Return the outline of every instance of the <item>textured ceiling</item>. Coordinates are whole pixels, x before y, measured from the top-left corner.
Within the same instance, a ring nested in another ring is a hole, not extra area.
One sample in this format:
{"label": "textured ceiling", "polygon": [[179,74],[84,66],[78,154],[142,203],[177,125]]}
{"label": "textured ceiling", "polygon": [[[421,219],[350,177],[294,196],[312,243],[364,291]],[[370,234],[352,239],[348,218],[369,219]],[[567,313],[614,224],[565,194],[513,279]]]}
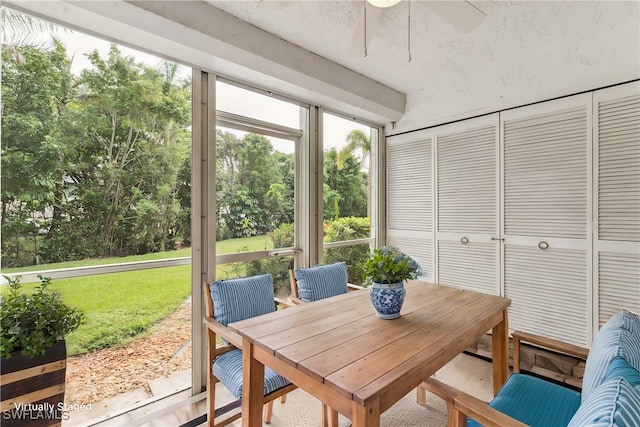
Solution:
{"label": "textured ceiling", "polygon": [[[363,35],[355,33],[364,5],[363,1],[218,1],[210,0],[211,4],[242,20],[404,93],[412,94],[445,84],[451,88],[463,90],[471,79],[482,85],[493,84],[498,80],[505,86],[513,80],[529,80],[527,74],[549,71],[533,68],[526,58],[560,55],[570,61],[589,63],[602,53],[590,48],[594,38],[611,37],[617,43],[616,34],[626,34],[615,28],[620,24],[619,17],[632,12],[637,16],[638,2],[500,1],[472,1],[473,5],[487,14],[485,20],[470,33],[463,33],[435,13],[422,1],[411,0],[411,62],[408,61],[408,1],[404,0],[390,8],[382,9],[378,22],[369,20],[368,30],[371,34],[367,57],[364,56]],[[354,37],[359,37],[359,41],[354,44]]]}

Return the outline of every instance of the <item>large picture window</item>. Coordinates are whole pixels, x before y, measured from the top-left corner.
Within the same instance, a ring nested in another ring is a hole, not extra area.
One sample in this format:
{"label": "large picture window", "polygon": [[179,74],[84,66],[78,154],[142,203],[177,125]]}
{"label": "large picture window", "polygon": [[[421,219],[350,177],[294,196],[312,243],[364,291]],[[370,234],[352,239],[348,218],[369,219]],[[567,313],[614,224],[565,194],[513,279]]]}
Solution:
{"label": "large picture window", "polygon": [[87,321],[67,337],[66,404],[91,409],[66,413],[71,425],[119,413],[166,392],[157,382],[175,380],[179,390],[191,389],[190,254],[191,97],[190,68],[73,31],[3,7],[2,12],[2,120],[1,235],[2,274],[21,278],[24,290],[35,288],[40,280],[35,276],[53,277],[49,288],[61,294],[64,302],[83,312]]}

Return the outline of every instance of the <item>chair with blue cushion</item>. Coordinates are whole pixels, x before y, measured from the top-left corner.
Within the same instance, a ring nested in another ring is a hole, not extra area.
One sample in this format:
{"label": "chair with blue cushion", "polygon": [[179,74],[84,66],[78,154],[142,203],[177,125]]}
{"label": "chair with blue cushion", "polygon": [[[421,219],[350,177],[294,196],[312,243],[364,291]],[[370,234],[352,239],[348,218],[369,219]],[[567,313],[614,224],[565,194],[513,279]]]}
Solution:
{"label": "chair with blue cushion", "polygon": [[[291,295],[291,301],[295,304],[308,303],[343,294],[352,291],[365,289],[364,287],[349,283],[348,282],[347,270],[345,261],[327,265],[321,265],[309,268],[297,268],[290,271]],[[330,409],[323,403],[322,422],[323,426],[331,425],[338,426],[338,413]]]}
{"label": "chair with blue cushion", "polygon": [[305,302],[312,302],[346,293],[350,291],[365,289],[361,286],[348,283],[346,262],[339,262],[334,264],[324,265],[308,268],[297,268],[290,271],[291,295],[291,299],[293,303],[298,304]]}
{"label": "chair with blue cushion", "polygon": [[[237,409],[241,406],[243,377],[242,352],[242,338],[226,326],[231,323],[275,311],[278,304],[287,305],[284,301],[276,299],[274,295],[272,276],[267,274],[243,278],[215,281],[209,284],[204,282],[203,290],[206,310],[204,323],[207,328],[208,342],[208,376],[207,380],[208,400],[208,426],[218,427],[226,425],[241,417],[241,412]],[[271,418],[273,401],[280,397],[283,401],[286,394],[297,387],[269,368],[265,367],[265,384],[264,389],[265,401],[264,422],[269,425]],[[220,381],[231,393],[236,400],[219,408],[216,407],[216,385]]]}
{"label": "chair with blue cushion", "polygon": [[[449,426],[476,426],[480,425],[553,427],[560,426],[636,427],[640,425],[640,315],[624,310],[611,318],[601,329],[592,342],[590,350],[549,338],[523,332],[513,332],[514,357],[513,362],[514,372],[491,402],[487,403],[432,378],[420,385],[447,401]],[[581,392],[533,376],[520,373],[520,346],[524,342],[586,360]]]}

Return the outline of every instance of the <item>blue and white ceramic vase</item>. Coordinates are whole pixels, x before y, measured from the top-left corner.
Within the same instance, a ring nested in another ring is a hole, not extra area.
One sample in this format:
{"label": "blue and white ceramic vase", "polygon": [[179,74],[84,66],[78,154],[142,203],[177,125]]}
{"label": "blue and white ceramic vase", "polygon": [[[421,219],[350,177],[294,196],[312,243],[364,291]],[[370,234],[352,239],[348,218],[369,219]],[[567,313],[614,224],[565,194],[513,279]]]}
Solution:
{"label": "blue and white ceramic vase", "polygon": [[370,287],[370,298],[379,318],[384,319],[394,319],[400,317],[400,311],[404,302],[406,291],[404,286],[404,282],[398,282],[389,284],[385,283],[378,283],[374,282]]}

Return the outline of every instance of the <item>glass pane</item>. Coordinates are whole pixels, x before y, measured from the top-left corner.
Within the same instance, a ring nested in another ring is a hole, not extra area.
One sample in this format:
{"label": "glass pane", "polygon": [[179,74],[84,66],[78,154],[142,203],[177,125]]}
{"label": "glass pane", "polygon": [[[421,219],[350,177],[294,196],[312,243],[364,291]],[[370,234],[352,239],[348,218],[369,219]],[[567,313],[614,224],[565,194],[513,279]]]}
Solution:
{"label": "glass pane", "polygon": [[256,251],[292,247],[294,243],[293,225],[295,209],[294,197],[295,179],[295,142],[219,127],[217,131],[216,156],[216,189],[217,193],[216,208],[216,237],[218,254]]}
{"label": "glass pane", "polygon": [[[323,177],[323,199],[324,243],[352,240],[371,237],[370,205],[370,163],[372,143],[377,136],[377,129],[326,113],[323,118],[324,152]],[[343,261],[347,263],[351,283],[362,283],[361,275],[358,271],[362,256],[368,251],[368,245],[357,245],[352,248],[348,247],[337,248],[325,251],[324,263]]]}
{"label": "glass pane", "polygon": [[[76,32],[3,8],[3,18],[24,24],[3,26],[2,95],[2,274],[22,274],[24,287],[30,290],[38,284],[33,272],[56,270],[57,277],[49,287],[61,294],[63,302],[82,311],[87,321],[67,337],[66,403],[72,407],[93,409],[69,412],[70,423],[81,424],[121,411],[151,397],[149,382],[169,376],[182,375],[181,388],[190,389],[191,348],[190,298],[191,288],[190,254],[191,96],[190,68]],[[137,268],[147,261],[173,258],[168,267],[126,271],[135,260]],[[103,274],[96,266],[110,264],[117,273]],[[87,277],[74,277],[81,266]],[[127,393],[129,398],[113,399]]]}
{"label": "glass pane", "polygon": [[218,81],[216,84],[216,106],[217,110],[231,113],[289,127],[295,129],[300,129],[300,106],[291,103],[267,96],[263,94]]}

